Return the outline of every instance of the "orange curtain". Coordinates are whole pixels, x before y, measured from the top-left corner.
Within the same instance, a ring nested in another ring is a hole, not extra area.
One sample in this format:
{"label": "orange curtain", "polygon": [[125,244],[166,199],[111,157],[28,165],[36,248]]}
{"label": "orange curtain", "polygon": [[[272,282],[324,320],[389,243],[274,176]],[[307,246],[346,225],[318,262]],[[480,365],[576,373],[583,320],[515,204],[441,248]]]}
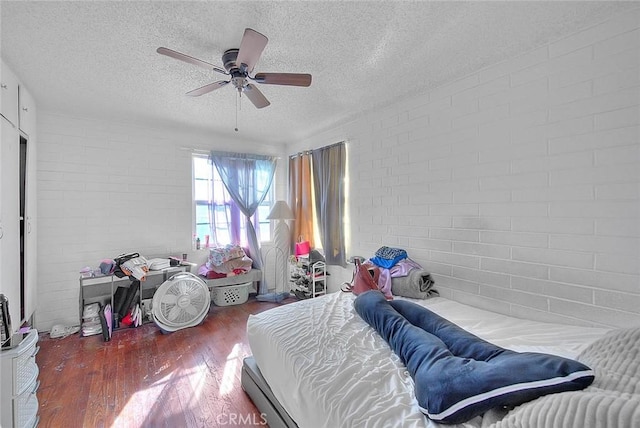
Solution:
{"label": "orange curtain", "polygon": [[294,243],[300,239],[309,241],[311,248],[314,248],[314,237],[312,195],[311,156],[309,153],[301,153],[289,159],[289,203],[294,213],[295,219],[293,223],[292,240],[292,249]]}

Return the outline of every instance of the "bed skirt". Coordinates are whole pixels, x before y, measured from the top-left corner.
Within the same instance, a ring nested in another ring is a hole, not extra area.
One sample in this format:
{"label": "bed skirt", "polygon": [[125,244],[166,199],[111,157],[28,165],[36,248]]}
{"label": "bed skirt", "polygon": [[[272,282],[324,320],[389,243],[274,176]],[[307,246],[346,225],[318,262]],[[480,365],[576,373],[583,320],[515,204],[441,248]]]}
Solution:
{"label": "bed skirt", "polygon": [[264,379],[253,357],[246,357],[243,362],[241,377],[241,384],[243,389],[249,396],[266,420],[270,428],[296,428],[298,427],[293,420],[283,408],[274,396],[270,388]]}

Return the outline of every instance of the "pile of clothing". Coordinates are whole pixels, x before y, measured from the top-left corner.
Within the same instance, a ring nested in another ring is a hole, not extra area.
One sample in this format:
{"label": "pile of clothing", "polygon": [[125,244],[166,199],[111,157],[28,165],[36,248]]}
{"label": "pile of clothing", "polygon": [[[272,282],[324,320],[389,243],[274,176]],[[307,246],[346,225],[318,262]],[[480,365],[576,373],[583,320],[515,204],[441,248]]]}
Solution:
{"label": "pile of clothing", "polygon": [[251,270],[253,264],[253,260],[247,256],[243,248],[235,244],[229,244],[224,246],[210,248],[208,259],[206,263],[199,267],[198,274],[208,279],[215,279],[224,278],[231,276],[244,274]]}
{"label": "pile of clothing", "polygon": [[421,299],[425,299],[436,293],[432,288],[434,283],[429,272],[425,270],[416,262],[409,258],[406,250],[398,248],[383,246],[376,251],[375,256],[371,258],[363,266],[368,263],[380,268],[380,275],[378,281],[378,287],[384,293],[387,298],[392,298],[392,295]]}

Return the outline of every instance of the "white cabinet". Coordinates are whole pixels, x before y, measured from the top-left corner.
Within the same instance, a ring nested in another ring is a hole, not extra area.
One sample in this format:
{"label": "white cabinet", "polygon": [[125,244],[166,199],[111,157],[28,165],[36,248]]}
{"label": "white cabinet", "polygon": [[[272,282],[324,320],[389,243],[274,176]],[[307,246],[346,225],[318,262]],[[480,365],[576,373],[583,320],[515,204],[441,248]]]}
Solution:
{"label": "white cabinet", "polygon": [[20,298],[20,192],[19,187],[20,141],[18,131],[5,119],[0,118],[1,125],[0,158],[0,193],[2,202],[0,204],[0,221],[2,229],[2,235],[0,239],[0,293],[5,294],[9,301],[10,314],[14,331],[18,329],[21,323]]}
{"label": "white cabinet", "polygon": [[0,351],[0,372],[2,380],[0,387],[1,405],[0,426],[10,428],[36,427],[38,421],[38,401],[36,393],[39,386],[38,376],[39,370],[36,361],[38,335],[37,330],[31,330],[26,335],[15,335],[12,339],[15,343],[15,347]]}
{"label": "white cabinet", "polygon": [[1,105],[0,162],[0,293],[5,294],[9,301],[10,314],[14,331],[20,327],[23,321],[28,320],[33,314],[36,308],[37,285],[36,234],[37,205],[36,200],[36,108],[34,98],[2,60],[0,82]]}
{"label": "white cabinet", "polygon": [[0,84],[0,92],[1,96],[0,109],[0,113],[13,125],[17,127],[18,123],[18,80],[12,71],[8,68],[3,61],[1,65]]}

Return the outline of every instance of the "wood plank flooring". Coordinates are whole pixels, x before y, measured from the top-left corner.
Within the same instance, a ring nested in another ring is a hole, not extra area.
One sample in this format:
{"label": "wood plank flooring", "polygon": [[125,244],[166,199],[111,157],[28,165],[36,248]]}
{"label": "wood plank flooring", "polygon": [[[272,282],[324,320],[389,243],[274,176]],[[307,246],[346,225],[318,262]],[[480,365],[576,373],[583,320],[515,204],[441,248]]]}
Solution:
{"label": "wood plank flooring", "polygon": [[50,339],[48,334],[40,334],[40,350],[36,357],[40,370],[40,387],[38,391],[40,427],[190,427],[265,426],[260,414],[240,385],[240,375],[243,358],[251,353],[246,337],[246,323],[248,316],[296,300],[291,298],[280,304],[256,301],[253,296],[246,304],[223,307],[212,306],[209,315],[202,325],[186,329],[170,334],[163,334],[153,323],[114,332],[111,342],[103,342],[101,336],[82,337],[78,334],[62,339]]}

